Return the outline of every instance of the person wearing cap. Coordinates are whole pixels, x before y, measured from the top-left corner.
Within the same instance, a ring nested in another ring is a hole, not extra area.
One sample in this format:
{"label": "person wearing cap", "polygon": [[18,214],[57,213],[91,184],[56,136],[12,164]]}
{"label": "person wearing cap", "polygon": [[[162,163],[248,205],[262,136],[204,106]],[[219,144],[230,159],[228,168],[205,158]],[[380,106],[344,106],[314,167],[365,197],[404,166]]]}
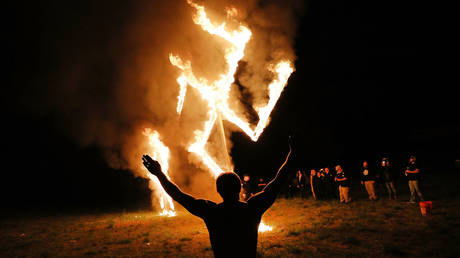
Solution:
{"label": "person wearing cap", "polygon": [[409,163],[405,171],[405,174],[408,180],[408,183],[410,191],[410,198],[409,202],[413,203],[414,202],[416,201],[416,193],[420,201],[424,201],[424,199],[421,191],[419,185],[420,175],[420,171],[416,163],[416,158],[415,156],[411,156],[409,160]]}

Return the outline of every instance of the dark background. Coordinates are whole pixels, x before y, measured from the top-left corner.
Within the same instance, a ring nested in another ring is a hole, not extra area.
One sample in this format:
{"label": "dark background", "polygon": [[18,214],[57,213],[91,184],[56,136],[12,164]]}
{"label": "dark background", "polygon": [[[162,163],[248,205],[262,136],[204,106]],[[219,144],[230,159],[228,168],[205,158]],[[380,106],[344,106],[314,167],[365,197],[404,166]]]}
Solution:
{"label": "dark background", "polygon": [[[364,158],[374,165],[382,155],[388,155],[393,162],[395,169],[402,171],[410,155],[416,154],[426,174],[454,170],[456,159],[460,159],[460,136],[457,84],[448,79],[453,68],[445,61],[451,58],[450,42],[445,35],[449,22],[437,6],[408,1],[398,2],[314,0],[307,3],[305,10],[299,18],[298,34],[295,40],[296,68],[272,116],[271,123],[256,145],[246,137],[237,133],[232,136],[234,146],[231,153],[238,173],[269,178],[273,176],[287,151],[287,135],[295,133],[297,154],[300,168],[306,169],[343,164],[346,169],[354,174]],[[100,11],[101,5],[83,1],[68,6],[61,2],[21,3],[3,10],[9,15],[4,16],[7,34],[4,51],[7,68],[3,70],[7,85],[2,93],[3,117],[2,130],[3,142],[1,190],[3,208],[22,209],[35,208],[64,210],[82,208],[107,209],[129,209],[149,206],[149,191],[145,180],[133,177],[129,171],[109,169],[98,146],[81,148],[63,132],[53,114],[30,111],[30,107],[24,108],[23,96],[45,89],[43,83],[57,71],[54,61],[61,54],[51,42],[57,42],[66,32],[62,28],[75,28],[79,26],[79,17]],[[116,27],[121,10],[104,5],[101,19]],[[54,25],[47,19],[51,9],[60,15],[62,24]],[[95,33],[93,43],[112,31],[108,30],[101,35]],[[43,62],[43,57],[51,60]]]}

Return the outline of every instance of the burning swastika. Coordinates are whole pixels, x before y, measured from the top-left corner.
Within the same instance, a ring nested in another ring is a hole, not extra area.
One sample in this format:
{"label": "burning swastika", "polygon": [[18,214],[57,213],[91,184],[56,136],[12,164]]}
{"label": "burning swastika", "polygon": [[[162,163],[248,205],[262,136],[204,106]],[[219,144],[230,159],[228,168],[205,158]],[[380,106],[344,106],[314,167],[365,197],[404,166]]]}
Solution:
{"label": "burning swastika", "polygon": [[[235,74],[237,70],[239,61],[243,59],[246,46],[251,38],[252,34],[248,27],[241,24],[235,30],[227,30],[225,22],[218,24],[213,23],[208,17],[204,7],[187,0],[188,4],[196,10],[193,18],[193,22],[214,37],[222,39],[229,43],[225,50],[226,71],[219,75],[217,80],[209,81],[204,78],[198,77],[193,73],[191,62],[173,54],[169,54],[169,62],[180,70],[177,82],[180,88],[176,108],[177,114],[181,115],[188,87],[194,88],[207,103],[207,120],[203,121],[202,129],[194,131],[194,140],[188,145],[187,150],[197,156],[215,178],[225,170],[232,170],[229,158],[227,164],[222,169],[222,161],[218,162],[205,150],[213,128],[218,125],[223,135],[222,119],[237,126],[253,141],[257,141],[269,122],[269,117],[281,94],[293,70],[290,61],[283,60],[266,68],[274,74],[274,79],[267,85],[268,100],[265,104],[252,107],[257,113],[259,120],[255,126],[241,117],[229,105],[231,87],[235,80]],[[149,143],[152,148],[153,156],[157,158],[163,168],[168,168],[169,150],[160,140],[158,132],[151,130],[147,130],[143,133],[149,137]],[[158,196],[164,215],[174,216],[174,207],[170,197],[166,194],[158,182],[151,178],[152,183],[157,184]],[[227,8],[227,17],[233,21],[238,11],[234,8]],[[262,225],[261,230],[272,230],[269,226]]]}
{"label": "burning swastika", "polygon": [[[250,123],[243,118],[239,117],[236,112],[229,107],[229,100],[231,87],[235,80],[234,76],[238,67],[238,63],[244,56],[244,51],[247,43],[251,38],[252,33],[246,26],[240,25],[237,30],[226,30],[226,23],[216,24],[212,23],[206,14],[204,7],[189,1],[187,2],[196,9],[196,13],[193,19],[194,23],[210,34],[223,39],[228,42],[230,46],[225,49],[225,59],[227,66],[226,72],[219,75],[219,79],[215,81],[209,82],[205,79],[196,77],[193,72],[191,62],[182,60],[180,57],[170,54],[170,63],[181,70],[181,74],[177,79],[180,88],[177,105],[177,113],[181,114],[188,85],[197,90],[206,101],[209,109],[207,115],[208,120],[204,122],[204,129],[195,131],[195,141],[188,147],[188,151],[197,155],[213,174],[215,178],[224,171],[209,154],[204,148],[207,143],[212,130],[217,123],[221,123],[222,119],[234,124],[239,128],[254,141],[258,139],[269,122],[269,117],[293,69],[289,61],[282,61],[272,67],[268,68],[276,75],[274,80],[268,85],[269,101],[263,106],[257,106],[253,108],[258,114],[259,120],[256,126],[252,127]],[[230,19],[237,11],[233,8],[227,10],[227,14]],[[227,170],[232,168],[227,164]]]}

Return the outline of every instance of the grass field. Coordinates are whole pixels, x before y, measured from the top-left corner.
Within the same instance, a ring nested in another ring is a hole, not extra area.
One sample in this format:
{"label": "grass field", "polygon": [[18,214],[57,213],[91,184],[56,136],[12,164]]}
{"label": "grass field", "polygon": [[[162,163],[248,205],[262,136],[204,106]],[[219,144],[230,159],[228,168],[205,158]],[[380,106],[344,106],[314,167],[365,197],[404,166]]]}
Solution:
{"label": "grass field", "polygon": [[[278,199],[274,206],[262,217],[264,222],[274,227],[272,232],[259,233],[258,253],[260,257],[391,257],[399,256],[420,257],[460,257],[460,204],[456,182],[450,182],[447,186],[438,182],[423,189],[433,201],[433,213],[431,217],[423,217],[417,204],[412,204],[402,201],[389,201],[384,199],[373,202],[365,200],[364,195],[355,191],[355,201],[347,205],[340,205],[335,202],[316,201],[309,199]],[[71,215],[21,215],[21,217],[5,217],[0,222],[0,257],[79,257],[84,256],[107,257],[121,256],[128,257],[212,257],[212,252],[204,222],[180,209],[176,217],[161,217],[150,211],[75,214]],[[401,193],[409,190],[400,187]],[[408,195],[400,197],[405,199]]]}

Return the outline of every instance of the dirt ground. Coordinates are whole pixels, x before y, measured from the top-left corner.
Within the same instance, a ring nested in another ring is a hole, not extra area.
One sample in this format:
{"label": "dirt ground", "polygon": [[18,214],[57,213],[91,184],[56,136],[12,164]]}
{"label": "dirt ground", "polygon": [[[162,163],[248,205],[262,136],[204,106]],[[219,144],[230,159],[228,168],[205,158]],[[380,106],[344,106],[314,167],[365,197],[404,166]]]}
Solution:
{"label": "dirt ground", "polygon": [[[367,201],[362,193],[355,189],[354,194],[355,200],[350,204],[346,205],[331,201],[315,201],[309,198],[279,199],[263,218],[264,222],[273,227],[273,231],[259,233],[258,256],[263,257],[389,257],[399,256],[420,257],[460,257],[460,203],[456,179],[448,182],[432,181],[430,185],[424,182],[425,195],[434,202],[432,216],[422,216],[418,204],[406,203],[408,190],[403,183],[397,187],[404,193],[399,201],[390,201],[383,198],[377,201]],[[0,257],[80,257],[84,256],[111,257],[213,257],[205,224],[199,219],[179,208],[178,215],[174,217],[161,217],[151,211],[96,213],[87,213],[56,215],[21,214],[21,216],[8,216],[0,219]]]}

